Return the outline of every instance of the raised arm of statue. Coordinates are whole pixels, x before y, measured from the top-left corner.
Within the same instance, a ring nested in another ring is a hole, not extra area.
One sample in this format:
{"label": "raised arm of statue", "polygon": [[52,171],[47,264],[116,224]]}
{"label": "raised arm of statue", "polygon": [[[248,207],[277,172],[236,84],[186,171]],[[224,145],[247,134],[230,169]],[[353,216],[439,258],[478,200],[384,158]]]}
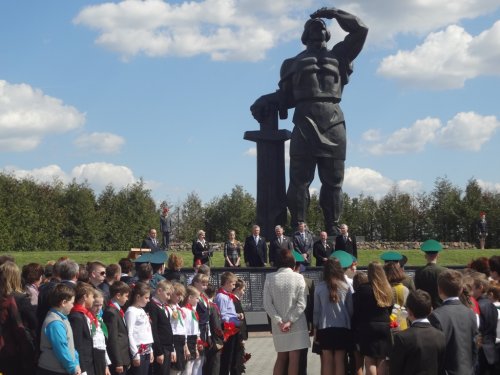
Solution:
{"label": "raised arm of statue", "polygon": [[343,44],[345,56],[346,60],[353,61],[361,51],[366,40],[368,32],[368,27],[357,17],[349,13],[339,9],[333,8],[327,8],[325,7],[318,10],[310,15],[311,18],[324,18],[331,19],[335,18],[342,29],[348,33],[344,40],[341,44]]}

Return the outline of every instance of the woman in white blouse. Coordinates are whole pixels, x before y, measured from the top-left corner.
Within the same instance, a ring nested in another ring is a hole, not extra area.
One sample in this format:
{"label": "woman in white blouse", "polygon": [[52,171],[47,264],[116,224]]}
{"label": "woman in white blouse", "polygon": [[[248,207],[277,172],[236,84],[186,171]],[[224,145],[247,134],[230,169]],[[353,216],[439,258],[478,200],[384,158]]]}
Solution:
{"label": "woman in white blouse", "polygon": [[310,346],[309,332],[304,312],[306,307],[306,285],[303,276],[293,271],[295,264],[294,256],[290,250],[282,249],[279,255],[279,268],[277,272],[267,275],[264,287],[264,307],[271,320],[273,339],[277,357],[273,372],[276,375],[286,373],[290,375],[297,375],[299,370],[299,364],[300,350]]}

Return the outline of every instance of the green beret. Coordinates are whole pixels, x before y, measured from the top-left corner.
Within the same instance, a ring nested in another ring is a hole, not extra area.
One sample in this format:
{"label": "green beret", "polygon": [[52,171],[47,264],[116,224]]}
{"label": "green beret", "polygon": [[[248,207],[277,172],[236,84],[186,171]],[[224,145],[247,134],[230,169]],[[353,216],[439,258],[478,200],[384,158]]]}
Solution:
{"label": "green beret", "polygon": [[401,254],[395,251],[389,251],[382,253],[380,257],[381,259],[382,260],[386,262],[391,261],[398,261],[402,259],[403,257]]}
{"label": "green beret", "polygon": [[427,240],[421,244],[420,248],[423,252],[430,253],[435,253],[439,252],[443,249],[441,244],[438,241],[430,239],[431,240]]}
{"label": "green beret", "polygon": [[346,268],[350,267],[353,263],[354,261],[354,257],[350,254],[342,250],[337,250],[339,251],[334,251],[330,256],[331,258],[335,258],[339,261],[342,268]]}
{"label": "green beret", "polygon": [[158,252],[151,253],[150,262],[152,264],[158,264],[160,265],[165,263],[167,259],[167,255],[165,251],[156,251]]}
{"label": "green beret", "polygon": [[136,263],[147,263],[151,262],[151,259],[152,253],[148,252],[143,254],[133,261]]}

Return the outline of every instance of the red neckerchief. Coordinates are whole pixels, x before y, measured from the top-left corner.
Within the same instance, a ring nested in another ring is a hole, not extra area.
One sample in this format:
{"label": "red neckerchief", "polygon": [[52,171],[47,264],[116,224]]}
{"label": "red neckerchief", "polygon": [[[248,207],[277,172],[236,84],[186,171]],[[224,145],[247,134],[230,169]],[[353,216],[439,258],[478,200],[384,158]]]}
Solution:
{"label": "red neckerchief", "polygon": [[193,306],[191,304],[187,303],[186,303],[185,307],[189,310],[191,311],[193,318],[194,319],[197,321],[199,321],[199,316],[197,311],[193,309]]}
{"label": "red neckerchief", "polygon": [[207,297],[204,293],[200,293],[200,298],[203,302],[206,307],[210,306],[209,305],[209,302]]}
{"label": "red neckerchief", "polygon": [[92,325],[97,328],[99,325],[99,323],[97,319],[87,308],[80,304],[74,304],[74,306],[71,311],[72,312],[78,312],[83,314],[90,319]]}
{"label": "red neckerchief", "polygon": [[236,296],[232,293],[227,292],[226,290],[221,287],[218,291],[218,293],[221,293],[227,296],[234,302],[236,300]]}
{"label": "red neckerchief", "polygon": [[169,318],[170,320],[170,315],[167,308],[166,304],[163,303],[158,299],[156,297],[152,297],[151,300],[154,304],[158,306],[160,309],[164,311],[168,319]]}
{"label": "red neckerchief", "polygon": [[125,316],[123,309],[119,308],[111,301],[108,304],[108,306],[113,308],[119,311],[120,316],[123,318],[124,318],[124,314]]}

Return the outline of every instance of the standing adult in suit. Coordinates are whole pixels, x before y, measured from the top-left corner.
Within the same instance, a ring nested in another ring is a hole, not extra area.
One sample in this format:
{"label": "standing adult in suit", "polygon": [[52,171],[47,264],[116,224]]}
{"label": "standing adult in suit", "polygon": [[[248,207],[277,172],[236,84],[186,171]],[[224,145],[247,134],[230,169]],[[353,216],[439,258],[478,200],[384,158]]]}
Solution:
{"label": "standing adult in suit", "polygon": [[284,230],[280,224],[275,227],[275,237],[270,241],[269,248],[269,261],[271,266],[275,266],[275,261],[279,255],[279,251],[284,248],[291,250],[293,250],[294,245],[292,240],[288,237],[284,235]]}
{"label": "standing adult in suit", "polygon": [[440,307],[436,308],[429,317],[430,323],[436,328],[440,330],[444,333],[446,340],[445,359],[444,364],[445,370],[448,375],[452,375],[473,374],[477,350],[475,342],[475,338],[477,334],[477,322],[474,312],[460,302],[459,297],[463,289],[463,277],[461,273],[455,270],[445,270],[438,276],[438,291],[443,303]]}
{"label": "standing adult in suit", "polygon": [[168,206],[163,208],[163,213],[160,217],[160,230],[162,233],[162,245],[164,249],[168,249],[169,248],[171,229],[172,231],[172,223],[171,218],[169,215],[169,210]]}
{"label": "standing adult in suit", "polygon": [[205,233],[203,230],[199,230],[197,234],[197,239],[193,241],[192,247],[193,259],[193,268],[197,263],[201,262],[201,264],[206,264],[210,262],[210,256],[211,256],[209,243],[205,239]]}
{"label": "standing adult in suit", "polygon": [[301,262],[306,266],[310,264],[311,260],[314,241],[311,232],[307,230],[307,226],[305,222],[299,222],[297,230],[294,234],[293,239],[294,247],[304,258],[304,262]]}
{"label": "standing adult in suit", "polygon": [[444,372],[444,360],[446,340],[444,333],[438,330],[432,326],[427,318],[432,310],[432,302],[431,297],[427,292],[420,290],[410,293],[406,301],[406,305],[411,326],[406,330],[398,332],[394,335],[394,343],[390,357],[390,375],[396,375],[403,374],[407,375],[420,374],[440,374]]}
{"label": "standing adult in suit", "polygon": [[146,249],[144,248],[150,249],[152,253],[153,252],[162,251],[163,249],[161,248],[159,243],[157,239],[157,233],[156,229],[152,228],[151,228],[148,233],[148,237],[146,237],[143,241],[140,247]]}
{"label": "standing adult in suit", "polygon": [[338,235],[335,240],[335,250],[343,250],[349,253],[355,257],[358,258],[357,251],[357,246],[356,237],[348,233],[348,226],[345,224],[341,224],[340,228],[341,234]]}
{"label": "standing adult in suit", "polygon": [[323,266],[324,262],[326,262],[329,257],[334,250],[334,245],[328,238],[327,232],[323,231],[320,234],[320,239],[314,243],[313,248],[313,254],[316,259],[316,266],[318,267]]}
{"label": "standing adult in suit", "polygon": [[486,213],[481,211],[480,215],[480,219],[477,223],[477,229],[480,246],[480,250],[484,250],[485,246],[486,237],[488,236],[488,227],[486,219]]}
{"label": "standing adult in suit", "polygon": [[260,236],[260,228],[257,224],[252,227],[252,235],[248,236],[245,240],[244,251],[244,257],[245,263],[247,267],[264,267],[267,262],[267,252],[268,250],[266,242],[264,238]]}
{"label": "standing adult in suit", "polygon": [[428,292],[431,296],[433,304],[433,308],[436,308],[440,306],[442,302],[439,296],[437,280],[438,280],[439,275],[447,269],[437,264],[439,252],[442,250],[442,246],[438,241],[432,240],[428,240],[423,242],[420,248],[425,253],[425,257],[427,261],[427,265],[417,270],[415,274],[414,282],[417,289],[421,289]]}

